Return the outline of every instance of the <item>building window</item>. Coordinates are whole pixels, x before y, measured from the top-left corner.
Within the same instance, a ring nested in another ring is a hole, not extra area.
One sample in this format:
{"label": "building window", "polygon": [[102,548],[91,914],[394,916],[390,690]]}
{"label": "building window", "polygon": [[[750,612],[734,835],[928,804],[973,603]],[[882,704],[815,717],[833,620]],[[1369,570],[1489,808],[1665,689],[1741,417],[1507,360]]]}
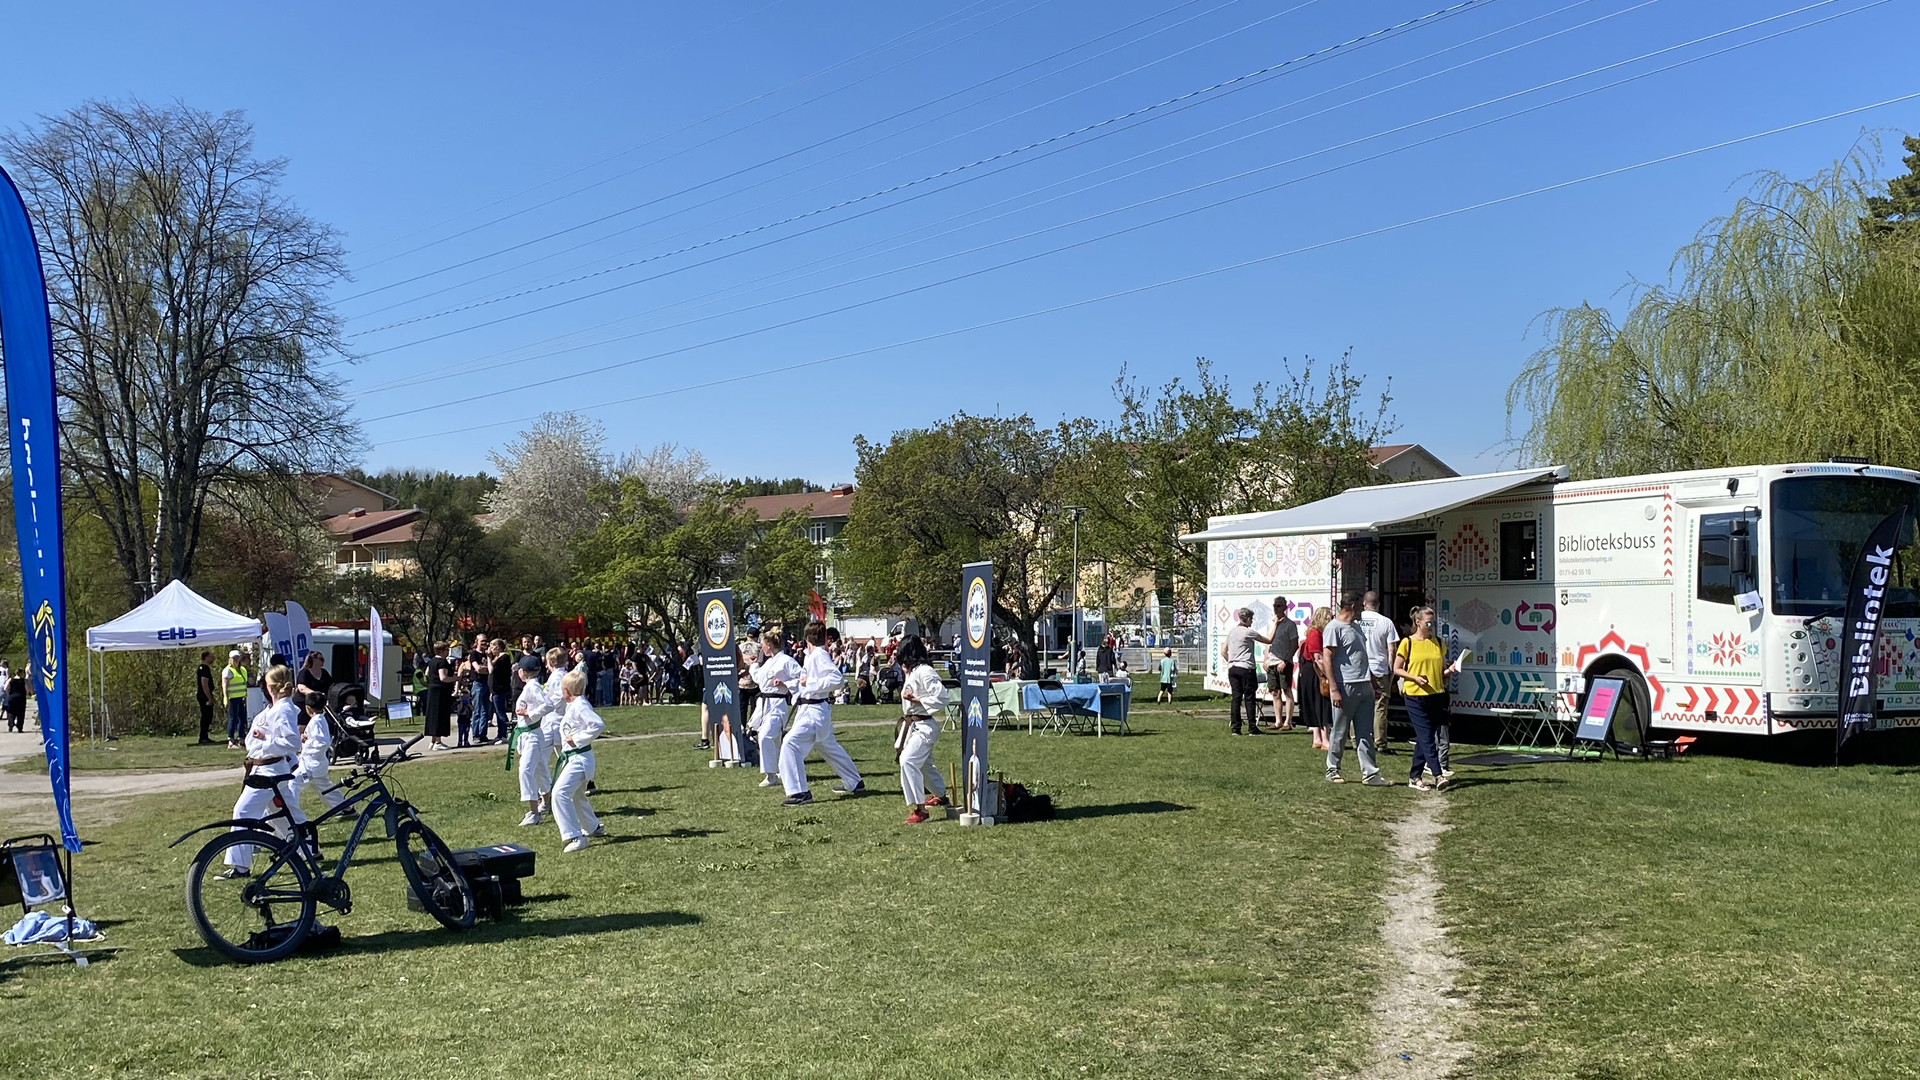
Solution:
{"label": "building window", "polygon": [[376,548],[374,561],[380,565],[386,565],[389,561],[388,547],[383,546]]}
{"label": "building window", "polygon": [[1500,579],[1504,581],[1529,581],[1537,579],[1537,559],[1538,547],[1537,522],[1531,519],[1502,522],[1500,526]]}
{"label": "building window", "polygon": [[1732,546],[1733,523],[1740,515],[1718,514],[1701,516],[1696,563],[1696,596],[1700,601],[1731,605],[1735,603],[1735,588],[1733,579]]}
{"label": "building window", "polygon": [[824,562],[816,563],[814,574],[814,579],[817,584],[823,584],[827,582],[828,578],[828,565]]}
{"label": "building window", "polygon": [[828,538],[826,524],[810,524],[807,533],[809,540],[815,544],[824,544]]}

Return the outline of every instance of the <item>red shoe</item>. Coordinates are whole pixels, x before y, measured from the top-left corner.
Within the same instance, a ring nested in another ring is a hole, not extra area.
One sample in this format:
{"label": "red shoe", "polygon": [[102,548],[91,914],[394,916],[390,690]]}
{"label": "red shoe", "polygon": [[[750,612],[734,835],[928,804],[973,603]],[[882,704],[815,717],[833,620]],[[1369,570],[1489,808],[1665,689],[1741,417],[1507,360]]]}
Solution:
{"label": "red shoe", "polygon": [[925,823],[931,819],[924,808],[916,806],[904,820],[905,824],[916,824]]}
{"label": "red shoe", "polygon": [[949,801],[946,796],[935,795],[930,796],[920,805],[926,807],[945,807],[950,805]]}

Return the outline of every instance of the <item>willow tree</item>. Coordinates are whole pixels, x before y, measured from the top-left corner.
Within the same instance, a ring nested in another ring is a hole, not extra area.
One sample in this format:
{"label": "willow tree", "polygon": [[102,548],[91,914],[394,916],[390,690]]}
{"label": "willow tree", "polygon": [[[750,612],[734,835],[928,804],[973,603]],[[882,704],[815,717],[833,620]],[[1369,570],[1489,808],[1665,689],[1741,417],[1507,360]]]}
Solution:
{"label": "willow tree", "polygon": [[1587,303],[1542,315],[1547,344],[1532,356],[1508,391],[1509,431],[1524,423],[1517,449],[1526,460],[1566,464],[1576,476],[1602,476],[1858,455],[1887,465],[1920,466],[1920,430],[1910,420],[1920,402],[1920,265],[1913,257],[1913,240],[1864,229],[1877,155],[1871,146],[1859,146],[1829,169],[1803,181],[1763,172],[1727,216],[1710,221],[1673,259],[1667,284],[1632,283],[1623,317]]}

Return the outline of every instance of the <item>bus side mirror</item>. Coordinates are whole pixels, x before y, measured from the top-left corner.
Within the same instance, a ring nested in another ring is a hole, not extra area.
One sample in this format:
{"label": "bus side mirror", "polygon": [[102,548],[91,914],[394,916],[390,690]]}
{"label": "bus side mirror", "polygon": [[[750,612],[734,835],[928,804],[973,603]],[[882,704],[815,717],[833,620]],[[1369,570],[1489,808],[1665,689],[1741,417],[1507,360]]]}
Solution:
{"label": "bus side mirror", "polygon": [[1757,585],[1757,564],[1752,537],[1752,518],[1739,518],[1730,523],[1729,554],[1732,587],[1736,597],[1736,604],[1740,611],[1747,613],[1759,610],[1761,605]]}

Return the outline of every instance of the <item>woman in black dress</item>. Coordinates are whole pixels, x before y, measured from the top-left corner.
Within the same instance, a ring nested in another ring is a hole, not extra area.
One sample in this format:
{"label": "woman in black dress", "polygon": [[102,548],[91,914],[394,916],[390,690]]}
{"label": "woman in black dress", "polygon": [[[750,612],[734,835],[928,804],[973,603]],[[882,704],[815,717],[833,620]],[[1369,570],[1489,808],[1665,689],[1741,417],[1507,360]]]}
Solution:
{"label": "woman in black dress", "polygon": [[454,676],[452,667],[447,658],[448,645],[443,641],[434,644],[433,657],[425,663],[426,688],[422,705],[425,718],[425,734],[430,738],[430,747],[449,749],[444,740],[451,731],[450,719]]}

